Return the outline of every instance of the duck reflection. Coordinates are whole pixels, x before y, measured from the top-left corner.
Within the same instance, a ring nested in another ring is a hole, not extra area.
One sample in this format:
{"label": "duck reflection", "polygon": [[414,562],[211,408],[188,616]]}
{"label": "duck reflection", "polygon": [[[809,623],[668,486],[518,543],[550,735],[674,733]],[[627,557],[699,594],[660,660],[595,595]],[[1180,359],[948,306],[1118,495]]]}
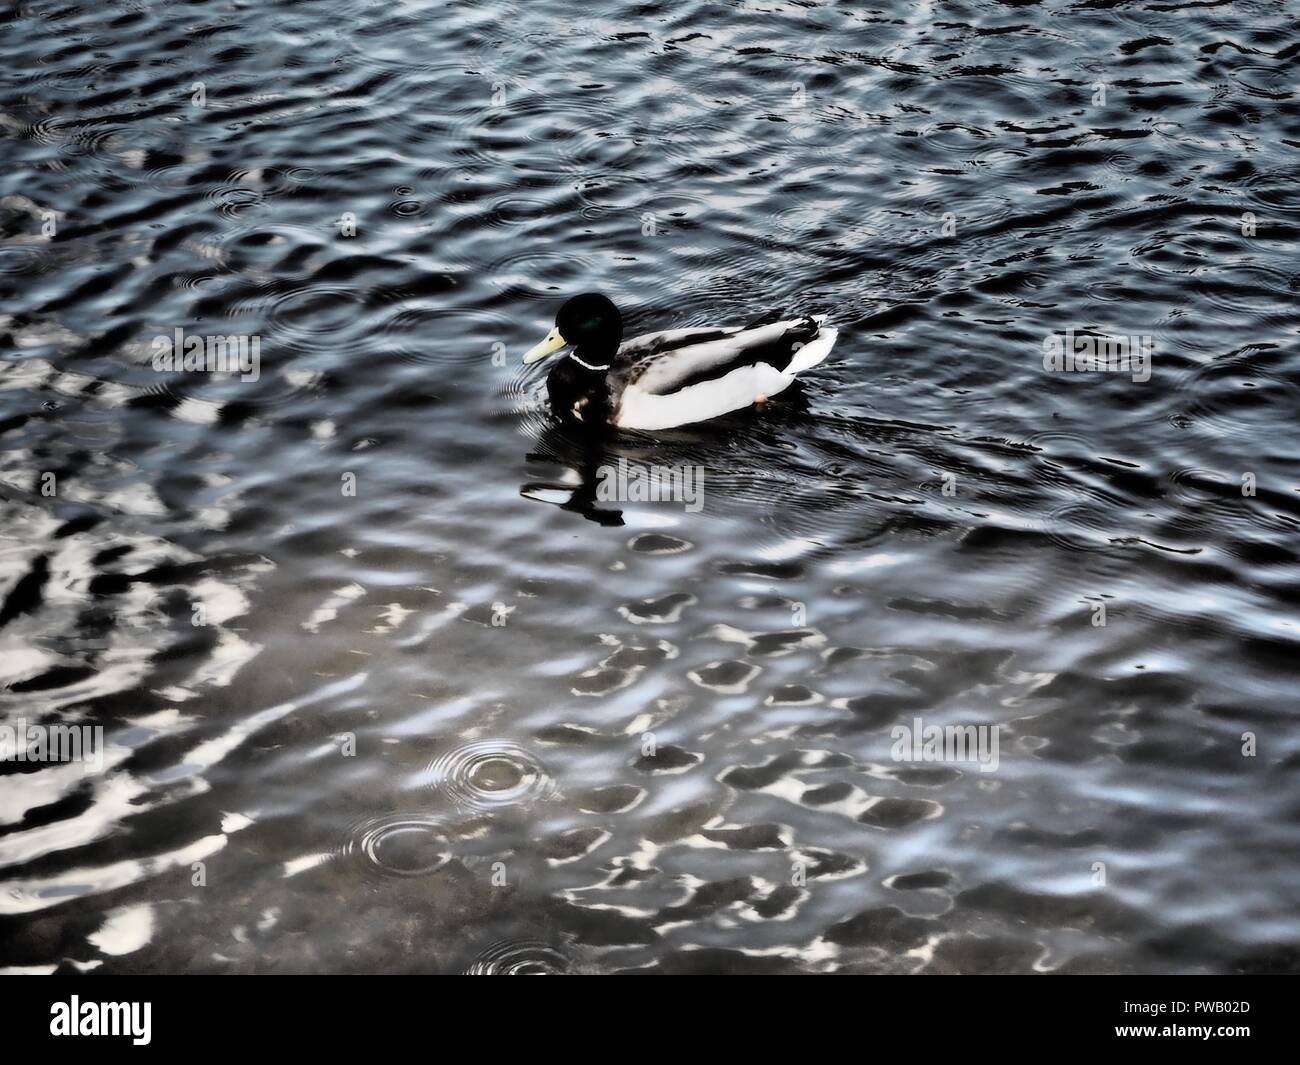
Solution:
{"label": "duck reflection", "polygon": [[575,486],[570,479],[556,482],[527,482],[520,488],[523,496],[548,502],[604,526],[624,526],[622,511],[598,504],[597,495],[601,481],[602,469],[607,463],[610,451],[604,436],[580,438],[568,432],[558,423],[545,429],[534,450],[528,453],[528,462],[543,462],[563,466],[577,474],[578,482]]}
{"label": "duck reflection", "polygon": [[601,525],[617,527],[626,524],[617,503],[672,500],[680,503],[688,514],[700,511],[706,466],[722,452],[732,453],[747,441],[774,444],[783,430],[810,408],[799,383],[759,408],[736,413],[703,425],[684,427],[650,435],[612,428],[598,432],[580,431],[555,419],[543,429],[526,460],[562,467],[570,473],[553,480],[528,481],[521,485],[521,495],[560,507]]}

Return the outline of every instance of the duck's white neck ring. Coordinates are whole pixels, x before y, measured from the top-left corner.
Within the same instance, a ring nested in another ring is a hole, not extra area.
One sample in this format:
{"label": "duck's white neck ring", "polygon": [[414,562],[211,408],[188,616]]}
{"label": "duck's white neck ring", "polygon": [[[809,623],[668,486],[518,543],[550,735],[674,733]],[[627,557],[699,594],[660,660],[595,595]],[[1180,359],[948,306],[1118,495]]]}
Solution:
{"label": "duck's white neck ring", "polygon": [[581,366],[589,370],[596,371],[605,371],[610,369],[613,364],[599,365],[595,365],[587,363],[573,352],[570,352],[567,357],[578,363]]}

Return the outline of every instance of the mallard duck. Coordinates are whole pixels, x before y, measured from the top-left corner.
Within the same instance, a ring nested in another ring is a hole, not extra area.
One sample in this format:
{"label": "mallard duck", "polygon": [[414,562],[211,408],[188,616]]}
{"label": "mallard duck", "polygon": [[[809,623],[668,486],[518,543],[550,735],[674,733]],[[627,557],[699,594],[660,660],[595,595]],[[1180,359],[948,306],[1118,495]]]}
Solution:
{"label": "mallard duck", "polygon": [[823,361],[837,339],[837,329],[825,326],[825,315],[779,320],[775,312],[745,326],[677,329],[647,334],[624,341],[621,315],[613,301],[595,292],[570,297],[559,309],[552,332],[522,357],[528,365],[571,345],[572,349],[549,372],[547,384],[552,409],[565,421],[590,429],[612,426],[641,430],[658,430],[703,421],[764,402],[792,384],[797,374]]}

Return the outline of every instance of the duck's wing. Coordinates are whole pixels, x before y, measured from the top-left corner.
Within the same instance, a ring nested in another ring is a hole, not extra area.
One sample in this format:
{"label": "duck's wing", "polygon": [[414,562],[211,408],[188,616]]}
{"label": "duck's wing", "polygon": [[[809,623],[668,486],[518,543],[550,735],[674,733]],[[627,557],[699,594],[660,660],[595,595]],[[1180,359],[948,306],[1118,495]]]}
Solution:
{"label": "duck's wing", "polygon": [[[704,330],[675,330],[634,339],[620,348],[617,368],[625,386],[634,387],[644,393],[661,396],[708,381],[719,379],[740,368],[764,363],[778,371],[789,370],[800,349],[816,340],[821,328],[819,319],[804,317],[748,328]],[[636,351],[636,357],[624,362],[624,352],[627,348]],[[792,372],[805,367],[796,366]]]}
{"label": "duck's wing", "polygon": [[616,355],[615,366],[626,369],[657,356],[698,344],[704,344],[721,340],[740,332],[742,327],[696,327],[669,330],[645,334],[623,342]]}
{"label": "duck's wing", "polygon": [[837,329],[823,326],[824,317],[777,322],[766,326],[737,330],[729,335],[659,355],[632,367],[625,382],[616,391],[614,424],[631,429],[656,430],[706,420],[752,405],[757,399],[778,394],[794,382],[796,374],[824,360],[837,339]]}

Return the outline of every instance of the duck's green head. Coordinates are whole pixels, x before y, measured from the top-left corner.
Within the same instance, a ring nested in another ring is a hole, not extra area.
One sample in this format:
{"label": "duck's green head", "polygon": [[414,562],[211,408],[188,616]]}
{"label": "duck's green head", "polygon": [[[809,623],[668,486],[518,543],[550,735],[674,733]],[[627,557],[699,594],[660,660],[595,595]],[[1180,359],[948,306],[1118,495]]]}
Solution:
{"label": "duck's green head", "polygon": [[616,351],[622,339],[622,321],[620,313],[612,301],[597,293],[584,293],[568,299],[558,310],[555,326],[544,340],[528,351],[522,358],[525,364],[537,361],[571,343],[579,351],[603,361]]}

